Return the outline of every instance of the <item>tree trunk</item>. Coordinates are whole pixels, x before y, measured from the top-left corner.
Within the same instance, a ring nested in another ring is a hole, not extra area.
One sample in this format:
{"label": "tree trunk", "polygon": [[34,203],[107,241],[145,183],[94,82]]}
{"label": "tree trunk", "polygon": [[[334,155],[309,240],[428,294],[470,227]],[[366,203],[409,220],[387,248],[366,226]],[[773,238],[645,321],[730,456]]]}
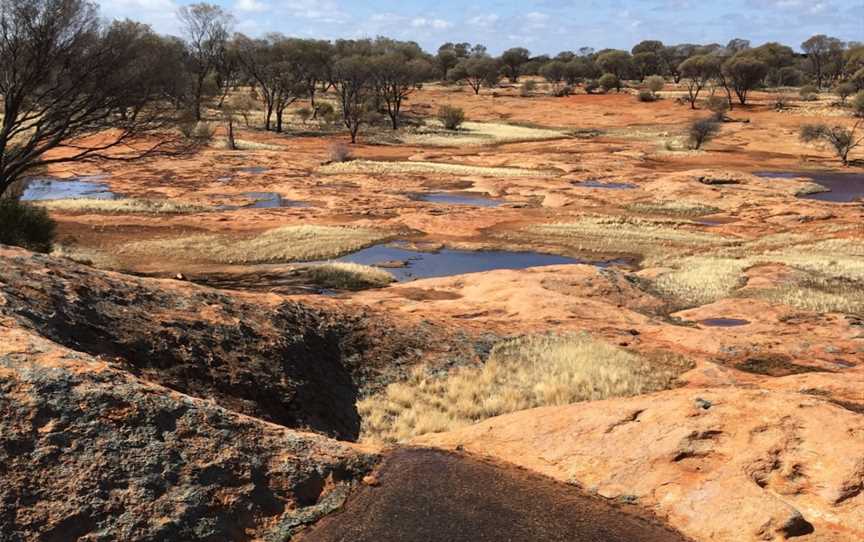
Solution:
{"label": "tree trunk", "polygon": [[266,131],[270,131],[271,127],[271,119],[273,111],[273,107],[272,104],[268,103],[266,107],[265,128]]}
{"label": "tree trunk", "polygon": [[283,129],[283,115],[284,111],[282,108],[278,108],[276,112],[276,131],[277,133],[281,133]]}
{"label": "tree trunk", "polygon": [[230,150],[237,150],[234,134],[234,126],[233,119],[229,119],[227,123],[227,138],[228,146]]}

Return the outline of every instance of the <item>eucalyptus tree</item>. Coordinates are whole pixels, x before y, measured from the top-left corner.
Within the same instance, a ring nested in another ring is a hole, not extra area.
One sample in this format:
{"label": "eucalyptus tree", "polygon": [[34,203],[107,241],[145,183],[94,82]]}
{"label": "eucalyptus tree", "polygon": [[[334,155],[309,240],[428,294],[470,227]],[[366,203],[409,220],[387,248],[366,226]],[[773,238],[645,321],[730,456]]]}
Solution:
{"label": "eucalyptus tree", "polygon": [[768,66],[763,62],[749,56],[745,53],[740,53],[728,60],[722,65],[721,72],[724,77],[725,84],[735,92],[741,105],[745,105],[749,91],[755,89],[765,78],[768,72]]}
{"label": "eucalyptus tree", "polygon": [[189,51],[189,70],[193,75],[194,85],[193,89],[192,106],[193,113],[196,120],[201,120],[201,108],[205,95],[205,84],[208,78],[216,68],[224,54],[224,50],[229,36],[229,30],[232,23],[232,17],[217,6],[205,3],[198,3],[181,7],[177,13]]}
{"label": "eucalyptus tree", "polygon": [[831,63],[838,57],[842,57],[844,47],[845,43],[838,39],[821,34],[813,36],[801,44],[801,48],[807,54],[807,63],[815,78],[819,87],[822,88],[825,79]]}
{"label": "eucalyptus tree", "polygon": [[369,113],[368,100],[374,96],[373,75],[368,56],[353,55],[339,59],[335,62],[333,72],[333,81],[340,104],[343,123],[349,131],[352,143],[356,143],[357,135],[362,124],[367,121]]}
{"label": "eucalyptus tree", "polygon": [[[131,160],[179,150],[181,142],[167,131],[175,121],[171,104],[166,101],[160,40],[147,26],[129,21],[116,22],[110,25],[100,22],[96,4],[82,0],[3,0],[0,4],[0,94],[3,108],[0,123],[0,196],[23,178],[51,164],[89,160]],[[145,137],[157,133],[159,138]],[[48,153],[55,149],[63,152]]]}
{"label": "eucalyptus tree", "polygon": [[402,103],[425,82],[431,79],[434,68],[430,62],[423,58],[416,58],[410,59],[398,52],[391,52],[373,58],[371,62],[372,78],[375,94],[385,105],[393,130],[398,129],[399,125]]}
{"label": "eucalyptus tree", "polygon": [[498,82],[500,70],[497,61],[489,57],[471,57],[461,61],[453,68],[448,76],[453,80],[464,81],[470,86],[477,96],[483,86],[494,87]]}

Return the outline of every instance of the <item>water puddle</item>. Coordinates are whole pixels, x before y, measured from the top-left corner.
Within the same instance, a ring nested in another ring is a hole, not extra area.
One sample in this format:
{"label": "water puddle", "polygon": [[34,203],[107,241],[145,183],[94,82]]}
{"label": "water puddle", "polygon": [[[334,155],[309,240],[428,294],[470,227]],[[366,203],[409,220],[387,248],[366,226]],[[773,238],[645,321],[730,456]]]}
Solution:
{"label": "water puddle", "polygon": [[[243,204],[227,204],[215,206],[215,209],[221,211],[231,211],[240,209],[263,208],[311,207],[311,205],[306,202],[284,198],[280,194],[273,192],[247,192],[240,195],[252,201],[251,203]],[[231,196],[221,196],[230,198]]]}
{"label": "water puddle", "polygon": [[860,173],[808,172],[797,173],[793,172],[757,172],[756,176],[772,179],[784,179],[807,178],[818,184],[828,188],[829,192],[824,192],[802,195],[800,198],[832,202],[854,202],[864,197],[864,174]]}
{"label": "water puddle", "polygon": [[486,196],[479,195],[475,192],[433,192],[427,193],[412,194],[412,199],[435,203],[489,207],[496,207],[502,205],[503,201]]}
{"label": "water puddle", "polygon": [[107,184],[98,181],[104,179],[104,176],[91,176],[65,180],[47,177],[30,179],[21,197],[22,201],[37,201],[71,199],[96,199],[109,200],[118,199],[117,195],[111,192]]}
{"label": "water puddle", "polygon": [[302,201],[286,199],[279,194],[274,192],[248,192],[243,195],[253,200],[253,204],[244,206],[245,208],[269,208],[292,207],[308,207],[311,205]]}
{"label": "water puddle", "polygon": [[417,279],[447,276],[503,269],[521,269],[539,266],[586,263],[606,267],[617,262],[594,262],[554,255],[530,252],[492,251],[474,251],[450,249],[443,249],[433,252],[422,252],[400,248],[389,244],[370,247],[335,260],[383,267],[401,282]]}
{"label": "water puddle", "polygon": [[633,184],[616,182],[606,182],[606,183],[594,180],[586,180],[584,181],[573,181],[571,185],[578,187],[594,188],[613,189],[633,189],[637,187]]}
{"label": "water puddle", "polygon": [[742,326],[751,323],[747,320],[742,319],[726,318],[710,318],[708,319],[699,320],[699,324],[706,326],[717,327],[729,327]]}
{"label": "water puddle", "polygon": [[702,217],[694,219],[693,218],[693,222],[702,225],[710,227],[714,227],[729,224],[738,221],[734,218],[730,217],[713,217],[709,216],[707,217]]}

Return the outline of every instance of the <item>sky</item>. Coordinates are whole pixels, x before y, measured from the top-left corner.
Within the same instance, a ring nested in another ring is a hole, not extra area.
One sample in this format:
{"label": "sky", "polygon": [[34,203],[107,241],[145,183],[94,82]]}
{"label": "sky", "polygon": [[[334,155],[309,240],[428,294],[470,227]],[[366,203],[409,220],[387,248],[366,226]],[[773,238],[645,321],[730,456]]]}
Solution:
{"label": "sky", "polygon": [[[825,34],[845,40],[864,41],[864,0],[569,0],[400,0],[396,1],[312,0],[210,0],[235,16],[234,30],[254,37],[275,31],[290,36],[325,39],[374,37],[379,35],[418,42],[427,51],[433,52],[444,42],[465,42],[485,44],[493,55],[514,46],[526,47],[534,54],[552,54],[581,47],[629,49],[643,39],[658,39],[667,44],[688,43],[726,43],[734,37],[749,39],[755,45],[775,40],[798,49],[801,42],[815,34]],[[150,24],[158,33],[178,35],[181,31],[175,14],[178,7],[189,2],[181,0],[98,0],[103,18],[128,18]]]}

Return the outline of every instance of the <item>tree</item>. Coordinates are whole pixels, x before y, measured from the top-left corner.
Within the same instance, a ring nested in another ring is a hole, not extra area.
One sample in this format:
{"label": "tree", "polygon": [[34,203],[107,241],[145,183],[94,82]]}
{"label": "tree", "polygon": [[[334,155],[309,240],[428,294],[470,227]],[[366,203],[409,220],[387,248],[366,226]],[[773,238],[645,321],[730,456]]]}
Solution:
{"label": "tree", "polygon": [[680,44],[667,47],[663,50],[663,55],[665,66],[668,71],[667,75],[670,75],[675,83],[680,82],[680,74],[678,68],[682,62],[695,54],[697,46],[693,44]]}
{"label": "tree", "polygon": [[841,99],[841,103],[845,104],[848,97],[856,93],[856,87],[853,83],[849,82],[839,83],[839,84],[835,86],[834,91]]}
{"label": "tree", "polygon": [[768,68],[767,77],[772,83],[777,84],[780,70],[786,67],[792,66],[795,62],[795,56],[794,52],[790,47],[774,42],[769,42],[747,51],[746,54],[764,62]]}
{"label": "tree", "polygon": [[201,106],[205,92],[205,83],[207,78],[216,67],[223,56],[232,20],[230,16],[217,6],[204,3],[199,3],[181,7],[177,14],[183,27],[183,31],[189,51],[189,69],[194,77],[194,82],[192,102],[193,113],[196,121],[201,121]]}
{"label": "tree", "polygon": [[734,38],[728,42],[725,48],[731,55],[735,55],[744,51],[750,49],[750,40],[743,39],[739,38]]}
{"label": "tree", "polygon": [[543,65],[540,70],[540,74],[550,83],[556,88],[564,78],[566,66],[566,63],[558,60],[553,60]]}
{"label": "tree", "polygon": [[[96,5],[82,0],[4,0],[0,5],[0,91],[3,107],[0,123],[0,197],[18,180],[50,164],[88,160],[129,160],[181,150],[179,140],[163,131],[174,124],[173,109],[165,100],[158,45],[163,42],[146,26],[128,21],[118,22],[106,27],[99,21]],[[147,143],[143,136],[160,133],[159,143]],[[50,150],[60,148],[63,152],[46,155]]]}
{"label": "tree", "polygon": [[632,60],[632,64],[639,76],[640,81],[644,81],[647,76],[660,73],[660,61],[656,53],[650,52],[643,52],[633,55]]}
{"label": "tree", "polygon": [[522,66],[530,60],[530,52],[524,48],[518,47],[505,50],[500,59],[504,75],[513,83],[518,82],[518,78],[521,72]]}
{"label": "tree", "polygon": [[597,66],[606,73],[610,73],[614,75],[619,79],[625,79],[632,69],[632,59],[629,53],[625,51],[613,50],[609,50],[598,54],[596,61]]}
{"label": "tree", "polygon": [[498,83],[499,69],[497,62],[493,59],[488,57],[472,57],[463,60],[452,70],[449,76],[452,79],[465,81],[474,91],[475,95],[479,94],[481,87],[486,86],[490,87],[494,86]]}
{"label": "tree", "polygon": [[678,69],[682,79],[686,81],[688,96],[688,100],[692,109],[696,109],[695,104],[701,91],[715,75],[718,70],[717,58],[706,55],[699,55],[690,58],[681,63]]}
{"label": "tree", "polygon": [[807,59],[816,79],[818,87],[822,88],[829,62],[830,62],[832,57],[842,53],[844,43],[839,39],[820,34],[813,36],[801,44],[801,48],[807,55]]}
{"label": "tree", "polygon": [[844,166],[848,166],[849,162],[848,157],[851,151],[856,148],[864,142],[864,136],[857,133],[858,129],[862,122],[860,119],[850,128],[839,126],[830,127],[823,124],[810,124],[802,126],[800,133],[801,140],[807,142],[822,142],[830,146],[838,157],[842,162]]}
{"label": "tree", "polygon": [[308,92],[307,77],[303,69],[299,47],[303,40],[289,39],[277,34],[272,34],[262,40],[253,40],[241,35],[235,37],[239,61],[247,75],[252,79],[264,102],[265,108],[265,130],[271,130],[271,123],[274,113],[276,117],[275,131],[281,132],[283,128],[283,118],[285,109]]}
{"label": "tree", "polygon": [[355,55],[338,60],[335,64],[333,72],[334,84],[340,103],[343,122],[350,134],[352,145],[355,141],[361,125],[368,120],[368,101],[373,92],[372,82],[373,74],[367,58],[360,55]]}
{"label": "tree", "polygon": [[757,87],[767,75],[768,69],[767,65],[763,62],[754,58],[745,55],[739,54],[725,62],[722,67],[722,74],[726,77],[726,81],[729,87],[734,91],[738,98],[741,105],[745,105],[749,91]]}
{"label": "tree", "polygon": [[371,65],[374,88],[377,96],[384,102],[393,130],[398,129],[402,103],[411,94],[425,81],[431,78],[433,67],[428,61],[420,58],[409,60],[404,55],[394,52],[377,57],[373,59]]}

